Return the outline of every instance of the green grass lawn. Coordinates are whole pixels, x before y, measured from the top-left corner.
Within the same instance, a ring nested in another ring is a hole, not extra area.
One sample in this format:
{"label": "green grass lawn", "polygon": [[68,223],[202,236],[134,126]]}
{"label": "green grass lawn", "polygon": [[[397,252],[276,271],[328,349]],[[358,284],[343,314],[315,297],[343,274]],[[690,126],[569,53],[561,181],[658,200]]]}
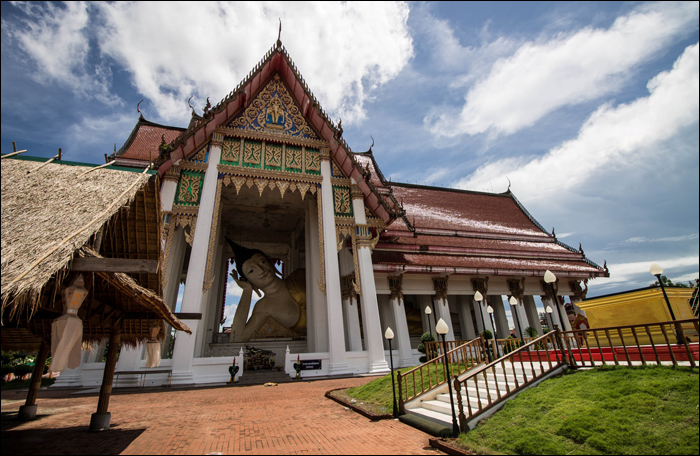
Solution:
{"label": "green grass lawn", "polygon": [[[362,402],[370,404],[379,408],[384,408],[386,413],[391,413],[393,404],[393,397],[391,389],[392,382],[391,375],[387,375],[361,386],[347,389],[345,391],[348,396]],[[444,377],[444,369],[441,364],[436,372],[435,365],[428,365],[433,386],[438,378],[443,381]],[[409,375],[408,382],[408,386],[411,396],[413,393],[413,377]],[[393,371],[396,378],[399,371],[404,373],[414,368],[411,367]],[[418,372],[416,376],[417,386],[416,384],[417,391],[420,391],[420,376]],[[454,365],[449,365],[454,374],[458,374],[458,366]],[[397,402],[399,395],[398,383],[395,378],[395,383]],[[427,388],[427,374],[424,375]],[[464,369],[463,363],[460,368]]]}
{"label": "green grass lawn", "polygon": [[633,368],[623,367],[570,372],[559,378],[550,379],[522,393],[516,398],[506,403],[502,409],[490,418],[481,422],[476,429],[460,436],[459,444],[474,452],[487,454],[699,454],[698,408],[699,400],[699,378],[698,369],[661,367]]}

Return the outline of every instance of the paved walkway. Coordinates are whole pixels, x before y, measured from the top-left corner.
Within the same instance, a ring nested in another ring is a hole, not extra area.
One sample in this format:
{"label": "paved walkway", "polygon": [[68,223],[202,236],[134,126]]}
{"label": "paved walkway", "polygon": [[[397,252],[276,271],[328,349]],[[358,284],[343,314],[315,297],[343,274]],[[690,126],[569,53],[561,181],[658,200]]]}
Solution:
{"label": "paved walkway", "polygon": [[114,394],[111,399],[112,427],[109,431],[95,434],[87,432],[91,414],[95,412],[98,399],[96,395],[85,397],[70,396],[67,392],[41,391],[38,403],[38,420],[23,423],[16,421],[16,413],[27,392],[7,391],[2,393],[2,430],[1,449],[3,454],[203,454],[212,453],[235,454],[439,454],[428,445],[429,435],[396,421],[388,420],[373,422],[324,397],[324,393],[330,389],[355,386],[368,382],[372,378],[352,378],[301,383],[288,383],[273,387],[256,386],[183,390],[176,389]]}

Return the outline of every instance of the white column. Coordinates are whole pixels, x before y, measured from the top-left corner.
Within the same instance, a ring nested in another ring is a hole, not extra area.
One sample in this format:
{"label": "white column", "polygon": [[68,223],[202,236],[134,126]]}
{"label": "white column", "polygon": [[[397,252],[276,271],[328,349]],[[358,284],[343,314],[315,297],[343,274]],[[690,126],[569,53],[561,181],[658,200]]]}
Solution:
{"label": "white column", "polygon": [[[490,316],[487,310],[488,308],[488,296],[484,296],[484,300],[480,302],[474,301],[474,305],[477,312],[477,318],[479,319],[483,318],[483,320],[478,323],[483,323],[484,327],[482,331],[489,330],[493,335],[494,331]],[[479,312],[482,315],[479,318]]]}
{"label": "white column", "polygon": [[[222,136],[215,132],[209,152],[208,164],[204,179],[197,220],[192,246],[181,310],[184,313],[203,313],[203,307],[206,302],[206,294],[203,290],[209,243],[215,206],[218,177],[217,166],[220,160]],[[179,333],[176,337],[172,360],[172,384],[189,384],[194,382],[192,364],[195,352],[195,345],[200,329],[205,326],[201,320],[183,320],[191,329],[193,334]]]}
{"label": "white column", "polygon": [[[389,295],[381,294],[377,296],[378,307],[380,315],[380,325],[381,329],[385,332],[387,327],[395,328],[396,326],[394,322],[393,312],[392,312],[389,300]],[[383,344],[383,348],[386,352],[389,348],[389,343],[387,339],[383,337],[382,340]],[[393,349],[398,349],[395,345]]]}
{"label": "white column", "polygon": [[314,292],[318,287],[315,282],[319,276],[318,270],[318,260],[312,262],[312,258],[318,258],[319,255],[313,256],[312,243],[318,251],[318,238],[312,238],[311,228],[312,224],[311,211],[313,206],[309,205],[305,212],[305,254],[306,294],[307,342],[307,351],[313,353],[318,351],[316,348],[316,332],[314,315],[317,302]]}
{"label": "white column", "polygon": [[439,298],[433,300],[434,305],[434,309],[437,314],[438,322],[441,317],[444,320],[448,327],[448,332],[445,337],[446,341],[455,341],[454,333],[450,311],[448,303],[446,299]]}
{"label": "white column", "polygon": [[426,307],[430,307],[432,312],[432,307],[431,300],[429,296],[421,295],[416,296],[417,302],[421,311],[421,316],[423,324],[423,333],[429,332],[435,335],[435,322],[433,318],[433,314],[427,315],[425,312]]}
{"label": "white column", "polygon": [[524,330],[528,327],[528,322],[526,312],[521,300],[519,300],[517,305],[510,305],[514,323],[516,335],[520,338],[528,337]]}
{"label": "white column", "polygon": [[394,340],[398,344],[399,358],[399,366],[404,367],[411,366],[415,364],[413,359],[410,342],[410,337],[408,329],[405,307],[402,296],[399,295],[390,300],[390,305],[393,315],[394,324],[396,325],[395,332],[396,336]]}
{"label": "white column", "polygon": [[533,296],[529,295],[525,295],[523,298],[523,306],[527,319],[525,325],[524,323],[525,328],[531,327],[537,330],[538,335],[543,335],[542,327],[535,301]]}
{"label": "white column", "polygon": [[362,315],[365,347],[369,357],[369,372],[386,372],[390,370],[383,349],[383,332],[380,326],[378,303],[372,263],[368,229],[366,227],[366,220],[363,200],[360,192],[353,186],[352,196],[353,202],[353,209],[357,232],[357,250],[360,284],[361,292]]}
{"label": "white column", "polygon": [[472,318],[471,307],[471,296],[456,296],[456,302],[459,310],[460,322],[462,333],[462,338],[465,340],[471,340],[477,337]]}
{"label": "white column", "polygon": [[195,357],[201,356],[208,350],[214,330],[215,326],[214,320],[219,319],[216,313],[221,298],[219,293],[220,289],[224,244],[223,234],[219,226],[217,237],[216,236],[212,262],[212,273],[214,276],[214,281],[210,289],[205,293],[206,299],[202,311],[202,324],[199,338],[195,346]]}
{"label": "white column", "polygon": [[321,169],[323,180],[321,188],[322,200],[322,213],[324,240],[324,257],[325,265],[326,297],[328,324],[329,375],[346,374],[349,370],[346,360],[345,342],[342,309],[339,268],[336,245],[336,237],[334,203],[331,180],[331,170],[330,157],[327,152],[322,154]]}
{"label": "white column", "polygon": [[507,317],[505,313],[505,309],[502,296],[492,296],[488,299],[494,311],[494,319],[496,324],[498,335],[500,339],[507,339],[510,335],[510,331]]}
{"label": "white column", "polygon": [[[310,255],[307,260],[307,264],[311,265],[311,276],[309,277],[311,294],[307,290],[307,301],[311,297],[311,306],[307,303],[307,325],[310,320],[312,321],[311,328],[307,328],[307,335],[310,329],[313,333],[313,352],[328,352],[328,342],[329,330],[326,297],[319,288],[318,282],[321,278],[320,259],[320,254],[318,220],[317,200],[309,200],[309,213]],[[309,316],[309,306],[312,307],[311,318]],[[335,245],[334,240],[331,244]]]}
{"label": "white column", "polygon": [[566,331],[571,331],[571,322],[569,321],[567,313],[564,305],[559,302],[559,299],[556,299],[557,303],[557,308],[562,318],[562,321],[564,326],[563,330]]}
{"label": "white column", "polygon": [[[357,299],[352,284],[340,284],[343,289],[343,310],[345,330],[346,347],[347,351],[362,351],[362,344]],[[349,276],[354,273],[354,267],[352,254],[347,248],[343,248],[339,253],[339,264],[341,276],[347,281]]]}
{"label": "white column", "polygon": [[[554,325],[561,329],[560,327],[561,325],[559,321],[558,312],[557,306],[554,304],[552,300],[543,296],[542,298],[543,306],[545,310],[546,317],[550,331],[554,329]],[[552,314],[546,312],[548,306],[552,308]]]}

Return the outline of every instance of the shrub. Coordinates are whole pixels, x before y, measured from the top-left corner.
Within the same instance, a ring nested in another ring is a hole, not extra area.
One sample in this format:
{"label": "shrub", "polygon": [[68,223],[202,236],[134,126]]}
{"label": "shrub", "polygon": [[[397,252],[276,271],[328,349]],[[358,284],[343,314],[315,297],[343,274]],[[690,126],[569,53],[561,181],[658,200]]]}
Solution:
{"label": "shrub", "polygon": [[18,364],[20,365],[13,366],[13,372],[15,376],[20,377],[24,375],[33,373],[34,368],[35,367],[30,365],[24,364]]}
{"label": "shrub", "polygon": [[433,342],[436,340],[432,333],[426,332],[420,338],[421,342],[416,349],[421,353],[427,356],[422,356],[418,361],[422,363],[427,362],[427,358],[428,359],[425,346],[425,342]]}
{"label": "shrub", "polygon": [[539,335],[538,331],[534,328],[530,326],[525,329],[525,333],[528,337],[535,338],[539,336]]}
{"label": "shrub", "polygon": [[493,335],[491,331],[487,329],[482,333],[484,338],[484,339],[489,340],[493,338]]}

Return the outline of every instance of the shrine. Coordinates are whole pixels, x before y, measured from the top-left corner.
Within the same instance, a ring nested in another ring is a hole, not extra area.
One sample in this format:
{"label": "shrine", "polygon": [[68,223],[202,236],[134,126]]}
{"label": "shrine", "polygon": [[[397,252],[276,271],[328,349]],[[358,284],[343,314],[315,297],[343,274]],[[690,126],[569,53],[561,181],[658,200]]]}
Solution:
{"label": "shrine", "polygon": [[[162,272],[163,300],[174,313],[180,284],[185,283],[179,317],[193,333],[178,332],[173,343],[168,329],[165,344],[172,344],[172,355],[164,351],[161,365],[172,369],[172,384],[198,384],[229,381],[228,367],[246,346],[274,353],[275,361],[255,362],[295,376],[294,363],[305,362],[304,377],[388,372],[388,346],[382,335],[388,326],[395,330],[394,363],[401,367],[419,365],[419,336],[435,330],[435,321],[441,317],[449,326],[448,340],[470,340],[487,329],[504,338],[511,334],[505,306],[510,306],[516,337],[525,337],[526,328],[543,333],[534,297],[541,296],[545,306],[552,306],[548,326],[562,325],[571,330],[564,306],[566,297],[577,312],[589,279],[608,276],[608,271],[586,258],[583,251],[564,244],[540,225],[511,192],[490,193],[389,182],[383,175],[373,149],[354,153],[344,139],[342,126],[328,118],[279,40],[241,83],[214,107],[208,102],[201,116],[194,110],[187,128],[159,125],[140,116],[129,138],[112,158],[117,166],[144,168],[152,161],[160,179]],[[56,385],[88,385],[100,370],[98,355],[86,355],[81,366],[60,377]],[[221,328],[229,272],[243,291],[231,328]],[[146,353],[142,346],[122,350],[116,369],[131,371],[144,367]],[[556,274],[555,291],[542,280],[546,270]],[[489,304],[494,312],[495,329],[487,312]],[[477,291],[484,299],[474,301]]]}

